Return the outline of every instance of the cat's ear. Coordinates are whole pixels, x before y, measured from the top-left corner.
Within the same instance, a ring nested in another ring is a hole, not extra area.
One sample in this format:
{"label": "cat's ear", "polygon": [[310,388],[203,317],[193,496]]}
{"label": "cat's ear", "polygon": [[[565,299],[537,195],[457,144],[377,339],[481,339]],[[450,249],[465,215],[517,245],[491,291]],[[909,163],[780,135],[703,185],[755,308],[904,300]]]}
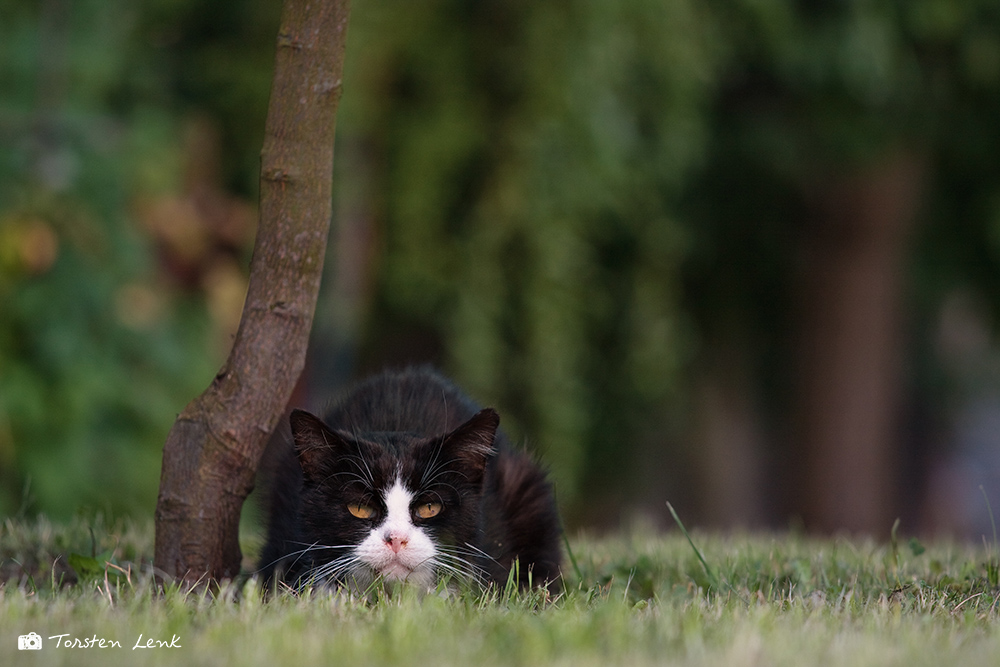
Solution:
{"label": "cat's ear", "polygon": [[316,481],[323,479],[328,475],[327,469],[331,462],[348,446],[341,435],[327,427],[319,418],[308,412],[300,410],[293,410],[290,415],[290,424],[297,456],[301,467],[306,478]]}
{"label": "cat's ear", "polygon": [[448,451],[451,457],[481,471],[485,468],[486,462],[494,452],[494,443],[499,423],[499,416],[497,412],[489,407],[479,412],[466,422],[444,437],[443,442],[443,448]]}

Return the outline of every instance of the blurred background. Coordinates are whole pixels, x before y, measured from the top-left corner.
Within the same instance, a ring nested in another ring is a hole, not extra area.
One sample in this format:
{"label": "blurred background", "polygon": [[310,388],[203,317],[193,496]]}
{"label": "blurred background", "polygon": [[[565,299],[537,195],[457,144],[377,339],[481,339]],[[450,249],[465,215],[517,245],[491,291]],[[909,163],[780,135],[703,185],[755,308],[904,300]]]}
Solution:
{"label": "blurred background", "polygon": [[[433,361],[481,401],[499,407],[506,430],[549,465],[568,527],[611,528],[638,518],[667,526],[669,499],[690,525],[865,533],[886,537],[897,516],[906,532],[980,539],[1000,501],[1000,10],[996,0],[354,0],[337,137],[333,229],[308,365],[294,402],[315,408],[351,379],[388,365]],[[256,221],[257,175],[280,0],[0,0],[0,516],[99,512],[152,516],[162,445],[175,414],[207,385],[224,359],[238,323]]]}

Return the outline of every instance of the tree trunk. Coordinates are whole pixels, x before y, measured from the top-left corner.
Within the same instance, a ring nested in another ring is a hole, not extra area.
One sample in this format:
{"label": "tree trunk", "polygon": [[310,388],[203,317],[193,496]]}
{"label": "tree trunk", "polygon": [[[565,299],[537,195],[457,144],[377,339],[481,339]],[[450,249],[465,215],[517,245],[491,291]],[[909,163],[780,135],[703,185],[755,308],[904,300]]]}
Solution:
{"label": "tree trunk", "polygon": [[242,562],[237,533],[242,504],[251,490],[263,449],[285,407],[303,367],[319,286],[331,217],[331,191],[335,119],[340,93],[350,0],[285,0],[278,34],[274,76],[262,150],[259,224],[242,318],[230,356],[210,386],[180,413],[165,443],[157,509],[154,564],[161,575],[190,582],[212,583],[238,574]]}
{"label": "tree trunk", "polygon": [[885,535],[890,530],[896,493],[894,473],[898,467],[896,448],[901,339],[899,329],[907,241],[916,218],[923,170],[921,160],[902,152],[863,172],[844,179],[831,179],[820,188],[816,223],[807,241],[807,253],[801,284],[797,422],[801,461],[799,502],[807,529],[823,532],[846,531]]}

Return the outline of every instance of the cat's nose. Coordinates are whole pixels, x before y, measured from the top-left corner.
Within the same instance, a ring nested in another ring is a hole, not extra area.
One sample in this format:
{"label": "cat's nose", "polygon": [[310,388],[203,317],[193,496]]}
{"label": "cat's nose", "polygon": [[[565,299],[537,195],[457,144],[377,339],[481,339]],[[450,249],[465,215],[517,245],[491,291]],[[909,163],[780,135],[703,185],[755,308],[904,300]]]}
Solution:
{"label": "cat's nose", "polygon": [[390,547],[394,553],[397,553],[408,544],[408,536],[402,533],[395,531],[389,531],[384,534],[384,542]]}

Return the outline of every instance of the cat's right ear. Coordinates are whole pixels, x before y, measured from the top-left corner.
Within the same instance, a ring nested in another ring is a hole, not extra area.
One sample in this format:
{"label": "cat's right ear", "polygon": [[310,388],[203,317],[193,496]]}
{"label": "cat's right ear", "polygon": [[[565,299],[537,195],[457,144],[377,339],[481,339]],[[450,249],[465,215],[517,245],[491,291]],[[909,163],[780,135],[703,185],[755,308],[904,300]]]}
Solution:
{"label": "cat's right ear", "polygon": [[442,439],[442,449],[454,460],[460,462],[471,468],[466,475],[468,479],[478,482],[485,469],[487,459],[495,453],[494,444],[499,423],[499,414],[494,410],[486,407]]}
{"label": "cat's right ear", "polygon": [[294,445],[299,462],[306,479],[317,481],[325,479],[329,474],[328,467],[345,445],[342,436],[330,429],[316,416],[308,412],[296,409],[291,412],[289,420],[294,441]]}

